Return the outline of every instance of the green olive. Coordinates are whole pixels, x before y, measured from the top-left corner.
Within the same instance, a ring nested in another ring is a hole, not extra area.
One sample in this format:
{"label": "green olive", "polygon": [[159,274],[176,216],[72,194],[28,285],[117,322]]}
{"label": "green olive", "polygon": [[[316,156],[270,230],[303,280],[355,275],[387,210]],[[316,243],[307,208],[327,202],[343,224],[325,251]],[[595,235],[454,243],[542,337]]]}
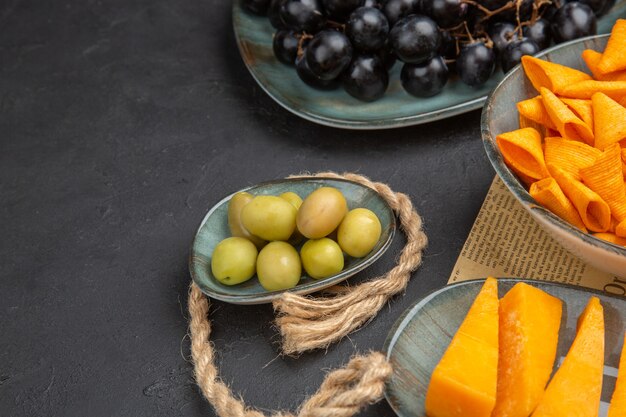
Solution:
{"label": "green olive", "polygon": [[243,225],[241,221],[241,214],[243,207],[249,203],[254,198],[250,193],[244,192],[240,192],[232,196],[228,204],[228,225],[232,236],[245,238],[251,241],[259,249],[263,247],[266,243],[265,241],[250,233]]}
{"label": "green olive", "polygon": [[337,274],[343,270],[344,264],[344,257],[340,246],[333,240],[326,238],[315,240],[308,240],[302,247],[300,253],[303,267],[309,276],[316,279],[325,278]]}
{"label": "green olive", "polygon": [[[284,199],[290,203],[298,210],[302,204],[303,200],[299,195],[293,192],[286,192],[279,195],[279,197]],[[300,244],[304,239],[301,233],[296,229],[288,240],[291,245],[296,246]]]}
{"label": "green olive", "polygon": [[274,291],[288,289],[295,287],[301,278],[301,264],[299,255],[295,248],[287,243],[279,241],[274,241],[265,246],[261,251],[257,259],[257,274],[259,281],[263,288],[269,291]]}
{"label": "green olive", "polygon": [[213,276],[221,283],[227,285],[235,285],[249,280],[255,273],[255,269],[257,258],[257,249],[253,243],[246,239],[241,237],[231,237],[221,241],[214,249],[211,260],[211,268]]}
{"label": "green olive", "polygon": [[299,231],[306,237],[310,239],[319,239],[328,235],[339,225],[348,211],[347,203],[345,198],[339,190],[331,187],[323,187],[316,190],[306,197],[298,211],[297,218],[297,226]]}
{"label": "green olive", "polygon": [[294,206],[282,198],[274,196],[256,196],[247,204],[243,208],[241,215],[242,224],[252,234],[269,241],[280,241],[288,240],[294,231],[296,226],[296,215],[297,211]]}
{"label": "green olive", "polygon": [[298,211],[301,206],[303,201],[301,197],[297,194],[293,192],[287,192],[280,194],[279,197],[284,199],[293,205]]}
{"label": "green olive", "polygon": [[352,257],[363,257],[371,251],[379,240],[381,233],[381,223],[375,213],[370,210],[363,208],[358,208],[350,211],[344,218],[339,227],[337,235],[339,244],[342,250]]}

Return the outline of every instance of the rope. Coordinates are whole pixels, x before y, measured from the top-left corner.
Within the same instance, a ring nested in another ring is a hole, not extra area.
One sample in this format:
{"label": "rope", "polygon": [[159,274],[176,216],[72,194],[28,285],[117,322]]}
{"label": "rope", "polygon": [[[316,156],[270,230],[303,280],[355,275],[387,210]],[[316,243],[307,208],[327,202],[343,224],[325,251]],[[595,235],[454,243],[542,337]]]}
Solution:
{"label": "rope", "polygon": [[[405,289],[411,274],[421,263],[423,250],[428,241],[422,230],[422,222],[406,195],[393,192],[386,184],[372,182],[368,178],[353,174],[340,175],[329,172],[316,174],[315,177],[343,178],[358,182],[376,190],[389,204],[399,217],[402,229],[407,237],[407,242],[395,267],[385,275],[355,287],[334,287],[327,292],[330,296],[317,298],[297,296],[286,292],[273,306],[278,313],[277,325],[283,338],[283,349],[286,355],[326,346],[342,338],[374,317],[389,298]],[[382,353],[372,352],[368,354],[354,357],[345,367],[329,373],[316,393],[302,404],[296,414],[285,412],[273,413],[272,417],[351,417],[365,406],[379,401],[383,396],[385,382],[393,370]],[[202,392],[220,417],[266,417],[262,412],[247,407],[243,401],[235,397],[229,387],[220,380],[215,363],[214,351],[209,339],[212,326],[208,318],[209,302],[198,287],[192,282],[189,293],[189,301],[191,348],[196,380]]]}
{"label": "rope", "polygon": [[386,184],[374,182],[363,176],[349,173],[341,175],[331,172],[322,172],[311,177],[346,179],[362,184],[377,191],[399,217],[401,227],[407,238],[407,242],[399,257],[398,264],[391,270],[382,276],[329,297],[320,297],[316,298],[297,295],[287,292],[279,299],[274,302],[274,308],[278,316],[276,323],[282,337],[282,349],[285,354],[291,355],[318,348],[324,348],[346,336],[373,318],[392,296],[405,290],[411,274],[421,263],[423,250],[427,244],[427,238],[422,229],[422,220],[414,209],[408,196],[402,193],[395,193]]}

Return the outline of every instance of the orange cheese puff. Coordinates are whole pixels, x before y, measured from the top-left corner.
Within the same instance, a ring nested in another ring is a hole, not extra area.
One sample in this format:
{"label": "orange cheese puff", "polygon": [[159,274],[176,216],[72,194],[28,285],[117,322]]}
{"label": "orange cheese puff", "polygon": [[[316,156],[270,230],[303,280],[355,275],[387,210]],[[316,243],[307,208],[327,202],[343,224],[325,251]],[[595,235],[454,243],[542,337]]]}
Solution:
{"label": "orange cheese puff", "polygon": [[529,191],[531,196],[540,204],[562,219],[583,231],[588,232],[576,208],[572,203],[565,195],[554,178],[549,177],[536,182],[531,185]]}
{"label": "orange cheese puff", "polygon": [[594,236],[605,241],[618,245],[622,246],[626,246],[626,238],[623,238],[616,235],[612,233],[594,233],[593,236]]}
{"label": "orange cheese puff", "polygon": [[626,415],[626,335],[621,352],[617,378],[614,391],[612,395],[607,417],[622,417]]}
{"label": "orange cheese puff", "polygon": [[537,96],[533,98],[521,101],[517,103],[517,107],[519,114],[527,118],[548,128],[555,130],[557,129],[556,127],[550,118],[543,104],[541,96]]}
{"label": "orange cheese puff", "polygon": [[595,232],[605,232],[609,229],[611,222],[611,213],[608,204],[596,193],[569,174],[561,169],[553,165],[549,165],[548,168],[560,187],[576,208],[583,222],[588,229]]}
{"label": "orange cheese puff", "polygon": [[550,176],[545,164],[541,140],[541,137],[538,131],[532,128],[525,128],[501,134],[496,137],[496,141],[505,161],[508,166],[521,173],[532,180],[538,180]]}
{"label": "orange cheese puff", "polygon": [[612,216],[619,222],[626,220],[626,189],[622,172],[621,150],[618,144],[613,144],[607,148],[596,160],[591,166],[580,169],[580,174],[583,181],[588,187],[599,195],[610,207]]}
{"label": "orange cheese puff", "polygon": [[558,137],[546,137],[544,140],[544,156],[546,163],[554,165],[564,170],[579,180],[581,179],[579,169],[592,165],[596,159],[603,153],[600,150],[581,142],[569,140]]}
{"label": "orange cheese puff", "polygon": [[566,98],[561,98],[562,101],[573,111],[575,115],[588,125],[591,129],[593,126],[593,113],[591,100],[587,100]]}
{"label": "orange cheese puff", "polygon": [[584,122],[573,113],[566,104],[563,103],[556,95],[546,88],[542,87],[541,92],[542,100],[548,114],[560,133],[562,137],[572,140],[581,140],[588,144],[593,145],[594,141],[594,135],[591,127]]}
{"label": "orange cheese puff", "polygon": [[592,98],[592,104],[594,115],[595,147],[602,150],[612,144],[626,139],[626,109],[606,95],[601,93],[595,93]]}
{"label": "orange cheese puff", "polygon": [[584,99],[589,99],[597,92],[602,92],[616,100],[621,100],[626,94],[626,81],[607,81],[587,80],[572,84],[564,87],[558,92],[560,96],[571,98]]}
{"label": "orange cheese puff", "polygon": [[626,43],[626,19],[618,19],[613,26],[607,45],[602,55],[602,57],[597,67],[601,73],[605,74],[626,69],[626,55],[625,51]]}
{"label": "orange cheese puff", "polygon": [[625,238],[626,238],[626,220],[622,220],[616,227],[615,230],[615,234],[620,237]]}
{"label": "orange cheese puff", "polygon": [[522,64],[526,75],[537,91],[544,87],[560,95],[562,89],[569,85],[592,79],[589,75],[583,72],[558,64],[543,60],[528,55],[522,57]]}
{"label": "orange cheese puff", "polygon": [[582,57],[588,67],[596,80],[605,81],[626,81],[626,70],[614,72],[606,74],[602,74],[597,67],[602,57],[602,53],[589,49],[583,51]]}

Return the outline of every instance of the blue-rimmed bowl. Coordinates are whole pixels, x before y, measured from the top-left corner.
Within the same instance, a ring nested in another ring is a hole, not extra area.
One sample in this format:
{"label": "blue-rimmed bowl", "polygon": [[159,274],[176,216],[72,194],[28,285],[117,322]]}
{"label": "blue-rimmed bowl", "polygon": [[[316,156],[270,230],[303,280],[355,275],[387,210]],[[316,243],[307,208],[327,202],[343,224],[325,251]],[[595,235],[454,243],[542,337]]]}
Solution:
{"label": "blue-rimmed bowl", "polygon": [[[403,314],[396,322],[389,333],[384,346],[387,358],[392,365],[393,372],[386,386],[385,394],[387,401],[399,417],[425,417],[425,397],[433,370],[445,352],[478,293],[484,283],[483,279],[452,284],[436,291],[418,301]],[[522,279],[498,278],[498,295],[502,296],[518,282],[523,282],[536,287],[563,301],[563,315],[559,333],[556,366],[560,365],[562,359],[567,353],[576,334],[577,319],[592,295],[598,297],[604,309],[605,329],[605,361],[601,408],[599,415],[604,417],[614,388],[626,327],[626,299],[587,289],[559,283]]]}
{"label": "blue-rimmed bowl", "polygon": [[[319,187],[333,187],[342,192],[348,204],[348,209],[366,208],[374,212],[381,222],[382,232],[378,242],[369,254],[362,258],[354,258],[346,255],[344,259],[344,269],[338,274],[322,279],[314,279],[304,274],[297,286],[287,291],[303,295],[319,291],[343,281],[369,266],[382,256],[391,243],[395,233],[396,225],[394,212],[384,199],[374,190],[361,184],[348,180],[320,178],[295,178],[265,182],[236,192],[248,192],[254,195],[278,195],[290,191],[304,198]],[[204,293],[210,297],[234,304],[256,304],[269,303],[281,296],[285,291],[267,291],[260,284],[256,276],[241,284],[230,286],[221,284],[213,275],[210,267],[213,250],[220,241],[231,236],[227,221],[228,204],[234,193],[220,201],[209,210],[198,229],[192,245],[189,261],[189,268],[193,280]]]}
{"label": "blue-rimmed bowl", "polygon": [[[509,73],[489,96],[482,111],[481,131],[486,153],[499,177],[522,205],[543,228],[550,235],[567,250],[595,268],[611,273],[621,278],[626,278],[626,248],[597,238],[572,226],[538,204],[530,195],[523,184],[505,163],[495,141],[497,135],[519,128],[518,113],[515,103],[533,97],[538,94],[524,73],[523,67],[519,66]],[[565,43],[549,49],[538,55],[542,59],[561,64],[589,73],[589,72],[580,54],[586,49],[604,51],[609,35],[601,35]]]}

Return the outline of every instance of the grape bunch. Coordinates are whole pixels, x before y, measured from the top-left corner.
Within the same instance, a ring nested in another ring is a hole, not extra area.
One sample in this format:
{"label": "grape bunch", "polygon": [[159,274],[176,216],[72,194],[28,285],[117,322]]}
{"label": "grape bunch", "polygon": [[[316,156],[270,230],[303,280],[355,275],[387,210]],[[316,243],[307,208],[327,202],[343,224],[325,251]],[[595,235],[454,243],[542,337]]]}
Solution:
{"label": "grape bunch", "polygon": [[335,89],[341,86],[352,96],[363,101],[375,101],[384,95],[389,84],[390,71],[398,59],[403,64],[400,74],[402,87],[410,94],[417,97],[430,97],[440,93],[451,77],[457,77],[468,86],[477,87],[485,84],[498,66],[505,73],[518,64],[523,55],[533,55],[546,48],[553,42],[559,43],[596,33],[596,20],[614,5],[614,0],[325,0],[243,0],[244,7],[250,12],[268,17],[276,32],[273,38],[273,51],[277,59],[284,64],[294,66],[300,79],[316,89]]}

